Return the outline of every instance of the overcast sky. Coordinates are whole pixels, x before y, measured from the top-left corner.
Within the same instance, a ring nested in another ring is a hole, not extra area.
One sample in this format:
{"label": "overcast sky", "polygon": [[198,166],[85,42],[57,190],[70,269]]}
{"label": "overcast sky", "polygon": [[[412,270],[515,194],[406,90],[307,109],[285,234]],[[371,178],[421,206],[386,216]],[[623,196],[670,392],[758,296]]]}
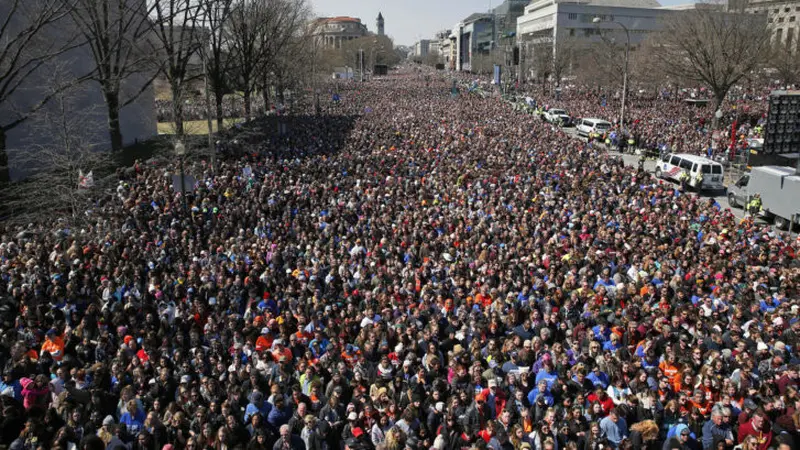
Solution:
{"label": "overcast sky", "polygon": [[[502,0],[352,0],[311,0],[315,15],[324,17],[335,16],[350,16],[360,18],[372,32],[376,31],[375,21],[379,12],[383,14],[385,21],[385,33],[394,39],[395,45],[410,45],[419,39],[430,38],[438,31],[452,28],[453,25],[474,12],[487,12],[490,8],[500,4]],[[692,0],[658,0],[664,5],[687,3]]]}

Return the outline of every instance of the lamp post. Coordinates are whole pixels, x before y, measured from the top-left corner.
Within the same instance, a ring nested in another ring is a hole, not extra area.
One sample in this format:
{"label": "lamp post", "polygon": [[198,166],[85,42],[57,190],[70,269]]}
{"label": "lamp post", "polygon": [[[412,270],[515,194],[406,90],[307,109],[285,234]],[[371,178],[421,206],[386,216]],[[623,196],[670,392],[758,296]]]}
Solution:
{"label": "lamp post", "polygon": [[185,183],[184,159],[186,152],[186,148],[182,141],[177,141],[174,146],[174,152],[179,158],[180,182],[180,186],[184,209],[186,211],[188,211],[188,203],[186,195]]}
{"label": "lamp post", "polygon": [[364,82],[364,53],[363,48],[359,48],[360,69],[360,82]]}
{"label": "lamp post", "polygon": [[207,41],[200,52],[203,70],[204,84],[204,91],[207,122],[208,131],[207,142],[210,155],[210,164],[213,171],[216,166],[216,149],[213,140],[213,127],[211,113],[211,104],[209,86],[209,80],[207,64],[207,57],[206,53],[207,49]]}
{"label": "lamp post", "polygon": [[620,22],[603,20],[599,17],[595,17],[592,23],[598,24],[602,22],[613,23],[619,25],[626,32],[626,41],[624,65],[623,82],[623,88],[621,109],[620,116],[620,123],[621,127],[624,127],[625,114],[627,90],[628,66],[629,62],[630,38],[630,33],[626,26]]}

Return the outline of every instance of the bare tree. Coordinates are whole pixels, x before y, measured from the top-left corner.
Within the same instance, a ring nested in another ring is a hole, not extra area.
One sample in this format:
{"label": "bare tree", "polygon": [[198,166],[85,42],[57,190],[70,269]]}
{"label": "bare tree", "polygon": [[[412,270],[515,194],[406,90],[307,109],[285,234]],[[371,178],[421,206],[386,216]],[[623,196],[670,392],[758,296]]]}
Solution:
{"label": "bare tree", "polygon": [[263,63],[258,69],[258,73],[256,87],[262,90],[264,97],[265,108],[269,107],[268,94],[271,80],[275,85],[277,94],[283,103],[282,95],[285,89],[294,81],[305,77],[308,66],[301,64],[310,62],[309,58],[313,52],[312,43],[309,35],[311,31],[306,25],[311,17],[310,9],[306,0],[271,0],[267,12],[264,32],[260,34],[259,46],[265,49]]}
{"label": "bare tree", "polygon": [[215,106],[218,130],[222,130],[224,121],[223,106],[224,95],[230,91],[228,80],[232,59],[229,57],[227,35],[225,27],[229,19],[234,6],[234,0],[196,0],[201,10],[201,21],[205,30],[207,42],[203,44],[206,59],[208,76],[207,82],[209,83],[215,99]]}
{"label": "bare tree", "polygon": [[727,13],[711,5],[700,5],[695,10],[672,13],[665,19],[663,28],[658,37],[658,45],[653,54],[658,64],[657,68],[670,75],[706,85],[715,96],[715,110],[719,109],[728,92],[734,85],[759,66],[769,49],[769,34],[765,17],[761,15],[738,13]]}
{"label": "bare tree", "polygon": [[779,77],[784,84],[789,85],[800,83],[800,53],[793,51],[792,47],[783,43],[777,43],[773,45],[770,53],[769,66],[775,69]]}
{"label": "bare tree", "polygon": [[571,72],[579,53],[579,44],[576,38],[564,36],[556,40],[552,57],[552,75],[557,85],[560,85],[562,79],[566,74]]}
{"label": "bare tree", "polygon": [[547,81],[552,73],[554,63],[553,42],[547,42],[545,43],[532,45],[531,51],[530,66],[533,81],[540,83],[542,91],[544,94],[546,80]]}
{"label": "bare tree", "polygon": [[[152,28],[149,18],[153,5],[149,5],[143,0],[73,0],[76,6],[70,9],[70,14],[86,41],[96,65],[91,77],[100,84],[107,108],[109,132],[112,150],[122,150],[123,140],[120,122],[120,110],[136,100],[150,85],[157,73],[149,63],[150,57],[143,44],[150,36]],[[137,78],[141,78],[137,86],[127,86]]]}
{"label": "bare tree", "polygon": [[269,48],[261,44],[267,39],[268,24],[272,14],[271,0],[238,0],[232,10],[230,17],[225,26],[231,52],[230,56],[233,60],[233,69],[235,73],[236,86],[242,93],[244,101],[244,113],[246,121],[252,119],[251,102],[252,96],[256,89],[260,70],[269,54]]}
{"label": "bare tree", "polygon": [[[85,212],[92,196],[104,188],[108,188],[113,176],[103,177],[113,170],[113,155],[97,147],[104,141],[102,129],[96,133],[87,132],[85,124],[95,122],[104,115],[102,106],[86,106],[85,97],[89,88],[86,83],[61,90],[52,95],[46,108],[42,108],[28,118],[31,135],[39,134],[48,136],[47,142],[38,142],[23,149],[11,149],[9,157],[14,167],[25,172],[25,179],[11,184],[4,190],[2,201],[15,221],[28,221],[35,219],[45,219],[55,214],[73,224],[86,220]],[[62,84],[68,71],[64,70],[62,64],[55,69],[56,74],[50,76],[52,84]]]}
{"label": "bare tree", "polygon": [[69,1],[61,0],[6,0],[0,3],[0,64],[0,165],[6,165],[6,139],[7,133],[25,121],[34,113],[40,109],[55,95],[63,89],[80,81],[76,78],[71,79],[62,86],[52,86],[38,99],[32,104],[22,104],[13,100],[32,80],[50,61],[75,47],[79,42],[74,34],[70,34],[65,22],[71,6]]}
{"label": "bare tree", "polygon": [[183,108],[187,84],[197,73],[190,73],[190,62],[199,56],[200,47],[206,39],[205,32],[200,26],[202,10],[194,0],[148,0],[152,13],[154,42],[156,46],[153,50],[158,70],[163,74],[169,83],[172,96],[173,117],[176,134],[181,137],[184,133]]}

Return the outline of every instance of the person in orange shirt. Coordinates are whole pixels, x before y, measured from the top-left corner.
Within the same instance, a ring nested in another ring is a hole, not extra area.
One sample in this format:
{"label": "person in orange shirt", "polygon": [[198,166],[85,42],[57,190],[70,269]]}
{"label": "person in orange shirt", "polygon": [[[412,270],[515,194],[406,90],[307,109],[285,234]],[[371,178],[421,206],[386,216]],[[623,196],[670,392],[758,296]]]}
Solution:
{"label": "person in orange shirt", "polygon": [[270,329],[266,327],[262,328],[260,336],[257,339],[255,345],[255,349],[260,352],[263,351],[270,350],[272,347],[274,339],[272,337]]}
{"label": "person in orange shirt", "polygon": [[680,375],[680,368],[676,362],[673,354],[667,354],[666,359],[659,364],[659,368],[662,374],[668,378],[670,384],[674,386],[676,377]]}
{"label": "person in orange shirt", "polygon": [[276,362],[280,362],[282,357],[288,361],[292,361],[293,357],[291,350],[285,347],[284,343],[282,339],[276,339],[273,343],[272,356]]}
{"label": "person in orange shirt", "polygon": [[303,324],[298,324],[298,329],[295,335],[298,342],[304,346],[307,346],[309,341],[313,339],[313,335],[305,330]]}
{"label": "person in orange shirt", "polygon": [[705,393],[700,389],[695,390],[692,398],[690,402],[700,413],[701,415],[706,416],[710,414],[713,403],[707,399]]}
{"label": "person in orange shirt", "polygon": [[40,354],[49,353],[54,360],[59,362],[63,359],[65,343],[62,336],[58,336],[55,329],[50,329],[46,334],[45,341],[41,348]]}

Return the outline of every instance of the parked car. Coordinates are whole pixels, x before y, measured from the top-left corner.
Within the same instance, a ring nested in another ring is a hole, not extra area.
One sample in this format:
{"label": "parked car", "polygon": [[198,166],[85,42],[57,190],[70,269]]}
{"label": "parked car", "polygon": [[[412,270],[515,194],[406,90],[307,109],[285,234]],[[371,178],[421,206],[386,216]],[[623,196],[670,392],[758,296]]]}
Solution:
{"label": "parked car", "polygon": [[579,136],[587,137],[591,133],[603,134],[610,130],[613,125],[609,122],[601,119],[593,118],[583,118],[576,122],[576,131]]}
{"label": "parked car", "polygon": [[561,109],[550,109],[544,113],[544,117],[547,122],[563,126],[567,126],[571,124],[571,118],[565,110]]}

